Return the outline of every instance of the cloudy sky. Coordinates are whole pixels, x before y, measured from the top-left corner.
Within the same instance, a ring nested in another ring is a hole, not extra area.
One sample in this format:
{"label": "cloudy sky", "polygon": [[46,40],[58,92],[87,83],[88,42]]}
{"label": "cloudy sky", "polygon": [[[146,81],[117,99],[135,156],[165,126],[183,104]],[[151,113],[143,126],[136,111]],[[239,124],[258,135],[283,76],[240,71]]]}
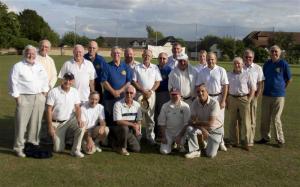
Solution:
{"label": "cloudy sky", "polygon": [[30,9],[34,10],[45,19],[53,29],[61,35],[69,31],[74,31],[76,26],[76,30],[79,34],[94,38],[100,36],[105,36],[145,37],[147,34],[145,30],[145,25],[149,25],[166,35],[173,35],[177,37],[181,37],[187,40],[192,40],[209,34],[221,36],[230,36],[238,38],[242,38],[250,32],[254,30],[277,31],[300,31],[300,0],[109,0],[5,0],[0,0],[8,5],[9,9],[15,12],[19,12],[25,9]]}

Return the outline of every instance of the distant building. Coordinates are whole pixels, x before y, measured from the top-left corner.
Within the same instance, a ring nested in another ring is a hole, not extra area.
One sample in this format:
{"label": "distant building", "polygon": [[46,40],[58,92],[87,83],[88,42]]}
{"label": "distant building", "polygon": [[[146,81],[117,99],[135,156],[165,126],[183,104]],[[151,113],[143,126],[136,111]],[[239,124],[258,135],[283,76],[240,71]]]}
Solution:
{"label": "distant building", "polygon": [[135,48],[145,48],[148,44],[152,44],[155,42],[152,40],[147,39],[149,38],[141,38],[123,37],[103,37],[106,45],[106,47],[110,47],[117,46],[124,48],[130,47]]}
{"label": "distant building", "polygon": [[261,47],[265,48],[270,46],[269,43],[270,39],[272,39],[276,33],[281,33],[292,34],[293,36],[294,44],[300,44],[300,33],[298,32],[279,32],[261,31],[254,31],[249,34],[242,40],[245,42],[250,42],[256,47]]}

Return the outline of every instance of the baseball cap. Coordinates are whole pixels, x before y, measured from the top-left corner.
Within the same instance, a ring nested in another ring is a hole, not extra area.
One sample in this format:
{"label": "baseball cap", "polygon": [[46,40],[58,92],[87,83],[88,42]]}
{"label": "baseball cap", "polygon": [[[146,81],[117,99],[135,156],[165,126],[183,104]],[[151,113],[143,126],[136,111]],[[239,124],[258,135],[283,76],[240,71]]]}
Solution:
{"label": "baseball cap", "polygon": [[181,55],[180,53],[178,57],[177,55],[177,60],[188,60],[188,56],[184,53],[181,53]]}
{"label": "baseball cap", "polygon": [[175,95],[176,94],[180,94],[180,90],[177,88],[174,87],[170,89],[170,94],[174,94]]}
{"label": "baseball cap", "polygon": [[64,74],[63,78],[67,80],[73,80],[74,79],[74,75],[70,72],[68,72]]}

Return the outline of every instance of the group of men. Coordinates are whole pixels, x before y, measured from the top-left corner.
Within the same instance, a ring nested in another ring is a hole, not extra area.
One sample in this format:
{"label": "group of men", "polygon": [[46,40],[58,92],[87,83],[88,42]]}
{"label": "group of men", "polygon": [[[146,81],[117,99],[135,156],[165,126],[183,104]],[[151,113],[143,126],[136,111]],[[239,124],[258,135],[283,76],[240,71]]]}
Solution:
{"label": "group of men", "polygon": [[[275,124],[276,138],[280,147],[285,143],[280,118],[284,105],[285,89],[291,79],[291,75],[287,62],[279,58],[282,50],[277,46],[271,47],[270,60],[266,62],[263,68],[253,62],[255,53],[249,49],[244,52],[243,58],[237,57],[233,60],[233,71],[226,73],[225,69],[217,65],[217,58],[215,53],[203,51],[199,52],[199,63],[194,67],[189,62],[188,56],[182,52],[182,47],[179,43],[175,43],[172,48],[172,55],[168,57],[167,53],[163,52],[159,54],[157,65],[151,63],[152,57],[152,51],[147,49],[143,51],[141,63],[134,60],[134,50],[128,47],[124,52],[125,61],[121,59],[122,49],[118,47],[112,47],[111,52],[112,61],[107,63],[103,57],[97,54],[98,46],[95,41],[89,42],[88,53],[84,54],[84,48],[80,45],[75,45],[72,59],[64,63],[58,75],[52,58],[47,55],[51,45],[48,40],[42,40],[40,44],[39,50],[30,45],[25,47],[22,61],[14,65],[10,74],[10,94],[15,98],[17,106],[16,111],[15,136],[14,150],[19,157],[26,157],[23,151],[25,142],[29,142],[35,145],[39,144],[43,115],[45,110],[48,133],[53,141],[53,151],[58,152],[64,151],[66,139],[70,134],[73,145],[71,155],[81,158],[86,154],[91,154],[102,151],[99,145],[110,145],[114,151],[122,155],[129,155],[129,151],[137,152],[141,150],[140,141],[143,136],[150,145],[155,145],[159,139],[161,154],[170,154],[175,147],[180,152],[184,152],[187,159],[201,156],[201,149],[207,157],[216,157],[218,149],[227,151],[224,140],[224,130],[225,108],[230,109],[229,140],[227,146],[238,146],[241,142],[244,149],[249,151],[254,144],[256,121],[257,98],[261,94],[265,80],[263,98],[261,132],[262,139],[256,143],[268,143],[270,139],[270,124]],[[61,79],[61,84],[54,88],[57,78]],[[146,131],[142,135],[142,125]],[[184,148],[187,141],[188,151]]]}

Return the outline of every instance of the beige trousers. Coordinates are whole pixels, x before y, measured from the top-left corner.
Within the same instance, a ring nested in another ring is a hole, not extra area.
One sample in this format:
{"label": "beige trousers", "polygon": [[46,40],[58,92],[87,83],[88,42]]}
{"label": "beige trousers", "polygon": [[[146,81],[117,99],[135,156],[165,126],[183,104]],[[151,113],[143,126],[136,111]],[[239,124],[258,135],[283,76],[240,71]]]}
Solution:
{"label": "beige trousers", "polygon": [[249,144],[251,141],[250,136],[251,138],[251,131],[250,110],[250,104],[248,100],[247,96],[241,97],[234,97],[229,95],[228,100],[229,98],[229,104],[228,108],[230,113],[229,136],[230,141],[235,144],[239,143],[237,139],[237,133],[240,133],[235,131],[237,130],[236,126],[238,120],[239,123],[239,130],[241,133],[241,139],[242,141],[243,139],[245,144]]}
{"label": "beige trousers", "polygon": [[61,123],[56,122],[52,122],[52,124],[56,129],[55,134],[53,139],[53,143],[54,145],[53,150],[56,152],[61,152],[65,150],[65,140],[67,132],[67,131],[71,133],[74,137],[73,143],[72,152],[79,151],[81,150],[81,143],[85,132],[85,128],[81,128],[79,127],[76,119],[74,115],[71,119],[65,122]]}
{"label": "beige trousers", "polygon": [[257,105],[258,99],[257,97],[253,97],[253,98],[250,103],[250,113],[251,127],[250,142],[248,143],[252,144],[254,143],[255,135],[256,125]]}
{"label": "beige trousers", "polygon": [[284,107],[285,99],[284,97],[273,97],[263,96],[262,98],[261,119],[261,138],[263,138],[266,140],[270,140],[271,136],[271,128],[270,130],[271,124],[274,128],[275,132],[274,132],[276,140],[277,141],[282,143],[286,143],[285,142],[284,136],[282,128],[281,115]]}
{"label": "beige trousers", "polygon": [[15,131],[14,145],[13,149],[19,152],[23,150],[25,142],[29,142],[33,144],[38,145],[39,143],[39,134],[41,126],[41,123],[45,106],[45,103],[46,99],[44,95],[40,93],[39,94],[29,95],[20,95],[19,98],[19,103],[16,108],[16,112]]}
{"label": "beige trousers", "polygon": [[[146,139],[149,140],[155,140],[154,128],[155,126],[154,116],[155,110],[156,94],[154,93],[152,93],[150,98],[148,98],[149,107],[146,109],[145,110],[142,106],[142,113],[143,115],[142,124],[145,128],[146,132]],[[139,100],[140,104],[143,97],[143,96],[139,95],[138,98],[138,102]]]}

